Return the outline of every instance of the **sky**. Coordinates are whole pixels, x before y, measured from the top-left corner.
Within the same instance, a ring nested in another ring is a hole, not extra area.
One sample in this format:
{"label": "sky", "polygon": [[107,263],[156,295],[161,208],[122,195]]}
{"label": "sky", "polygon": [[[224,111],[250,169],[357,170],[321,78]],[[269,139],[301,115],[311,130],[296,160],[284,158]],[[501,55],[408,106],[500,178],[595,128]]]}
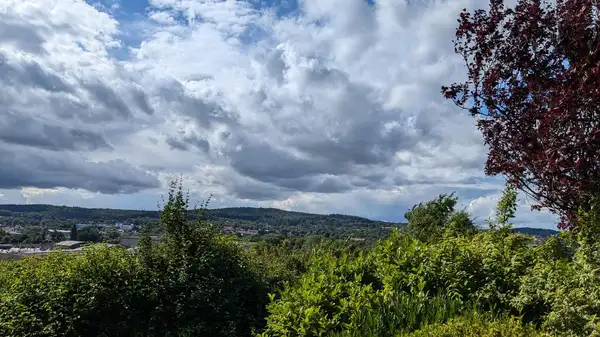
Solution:
{"label": "sky", "polygon": [[[318,213],[343,213],[390,221],[404,221],[403,215],[413,204],[435,198],[438,194],[456,192],[461,207],[465,207],[479,223],[492,215],[504,184],[501,178],[484,176],[486,149],[471,117],[442,97],[440,86],[465,79],[465,66],[453,49],[452,41],[460,10],[488,7],[485,0],[282,0],[223,1],[203,0],[107,0],[86,2],[79,0],[2,0],[0,8],[0,203],[30,203],[154,210],[169,181],[181,176],[194,201],[202,201],[212,194],[211,207],[269,207]],[[546,212],[530,212],[530,201],[520,195],[516,226],[555,228],[556,219]]]}

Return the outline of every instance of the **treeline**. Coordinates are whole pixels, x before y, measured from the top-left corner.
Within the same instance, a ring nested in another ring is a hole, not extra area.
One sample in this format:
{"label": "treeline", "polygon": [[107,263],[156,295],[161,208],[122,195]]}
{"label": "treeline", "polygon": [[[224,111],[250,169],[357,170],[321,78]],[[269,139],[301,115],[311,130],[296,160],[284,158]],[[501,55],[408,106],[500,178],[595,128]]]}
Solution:
{"label": "treeline", "polygon": [[[399,224],[389,222],[377,221],[355,216],[336,214],[325,215],[288,211],[270,208],[237,207],[239,208],[206,209],[204,216],[206,220],[225,222],[230,221],[237,221],[264,226],[290,226],[319,225],[336,227],[343,226],[353,227],[357,226],[370,227],[393,226]],[[93,222],[114,221],[121,222],[139,219],[148,219],[159,220],[160,211],[148,211],[88,208],[50,205],[18,205],[0,204],[0,217],[29,219],[41,221],[68,221]],[[191,220],[197,216],[197,210],[188,210],[186,217]]]}
{"label": "treeline", "polygon": [[[360,217],[336,214],[324,215],[287,211],[270,208],[259,208],[241,207],[239,208],[206,209],[203,217],[220,228],[231,226],[241,229],[257,229],[263,234],[271,233],[286,236],[305,236],[318,235],[335,238],[361,237],[374,239],[384,237],[390,233],[392,227],[398,227],[406,224],[376,221]],[[159,223],[159,211],[146,211],[103,209],[92,209],[77,207],[42,205],[0,205],[0,225],[37,228],[41,231],[43,227],[66,230],[76,223],[112,223],[119,222],[134,224],[136,228],[147,231],[153,234],[163,234],[163,228]],[[198,210],[188,210],[185,217],[191,221],[197,216]]]}
{"label": "treeline", "polygon": [[[407,225],[403,223],[395,223],[372,220],[354,216],[334,214],[324,215],[287,211],[271,208],[261,208],[241,207],[239,208],[206,209],[204,218],[219,227],[232,226],[244,229],[259,229],[262,235],[292,237],[319,236],[342,239],[350,237],[374,240],[386,237],[390,234],[392,228],[398,228]],[[0,235],[0,241],[6,242],[29,242],[36,243],[43,240],[43,228],[68,230],[76,223],[109,223],[121,222],[135,225],[135,228],[147,231],[153,234],[162,234],[163,229],[160,225],[158,211],[146,211],[102,209],[46,205],[0,205],[0,225],[24,227],[24,233],[20,236],[14,236]],[[515,230],[525,234],[537,236],[545,238],[557,234],[557,231],[532,228],[519,228]],[[198,211],[190,210],[186,214],[187,219],[192,220],[196,217]],[[263,239],[257,236],[254,241]]]}

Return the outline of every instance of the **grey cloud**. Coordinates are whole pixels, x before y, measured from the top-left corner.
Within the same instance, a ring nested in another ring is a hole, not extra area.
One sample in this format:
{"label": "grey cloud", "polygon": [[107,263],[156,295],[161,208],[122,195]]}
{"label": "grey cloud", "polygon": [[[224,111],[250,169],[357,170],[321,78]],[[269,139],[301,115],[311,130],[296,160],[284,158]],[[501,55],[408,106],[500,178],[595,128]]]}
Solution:
{"label": "grey cloud", "polygon": [[348,184],[340,180],[339,178],[328,177],[320,181],[319,181],[308,190],[320,193],[339,193],[351,190],[352,187]]}
{"label": "grey cloud", "polygon": [[261,182],[250,178],[238,176],[232,173],[230,176],[224,176],[216,180],[216,183],[225,188],[228,195],[237,198],[254,200],[258,201],[282,199],[292,194],[293,191],[289,189],[279,187]]}
{"label": "grey cloud", "polygon": [[238,115],[226,110],[216,102],[211,102],[191,96],[185,92],[183,84],[177,81],[170,81],[159,86],[155,91],[156,95],[162,99],[171,109],[179,114],[193,118],[200,127],[207,128],[212,128],[216,123],[220,123],[230,125],[237,125]]}
{"label": "grey cloud", "polygon": [[154,110],[149,103],[147,94],[145,92],[135,89],[137,90],[132,90],[132,96],[135,102],[139,108],[147,114],[149,115],[153,115],[154,114]]}
{"label": "grey cloud", "polygon": [[4,14],[0,14],[0,43],[2,42],[14,44],[16,47],[26,52],[37,54],[43,54],[47,51],[43,48],[44,38],[40,32],[43,28],[43,27],[32,25],[31,23],[12,18]]}
{"label": "grey cloud", "polygon": [[[400,150],[413,150],[422,140],[419,134],[402,127],[389,128],[384,132],[388,124],[407,124],[400,111],[385,111],[376,99],[372,88],[351,81],[345,72],[322,64],[306,70],[306,94],[298,107],[299,121],[292,121],[288,118],[279,118],[278,110],[289,109],[292,103],[281,99],[269,87],[254,91],[254,101],[262,102],[262,107],[271,112],[272,121],[279,130],[289,136],[289,141],[278,143],[276,139],[270,139],[267,133],[262,138],[252,134],[253,130],[236,125],[237,120],[231,119],[226,121],[234,135],[222,139],[226,144],[225,154],[234,170],[242,175],[267,184],[263,188],[283,188],[307,192],[330,193],[344,192],[356,187],[373,188],[380,187],[386,183],[383,175],[365,175],[362,180],[342,181],[338,178],[322,179],[323,175],[342,175],[348,173],[363,175],[362,171],[372,166],[383,167],[391,165],[394,161],[394,154]],[[209,112],[215,107],[210,104],[187,97],[187,104],[198,107],[195,117],[199,125],[209,128],[215,117]],[[271,54],[266,71],[279,82],[287,77],[283,75],[292,65],[286,65],[279,51]],[[174,149],[189,150],[190,145],[198,147],[197,138],[172,137],[167,138],[167,143]],[[313,114],[329,115],[338,125],[314,125],[310,119],[303,120],[302,110]],[[181,99],[182,95],[175,85],[166,97]],[[328,91],[341,89],[342,95],[338,97],[326,97]],[[294,150],[302,154],[302,159],[293,155]],[[321,102],[326,98],[328,103]]]}
{"label": "grey cloud", "polygon": [[242,148],[238,151],[230,151],[227,153],[230,159],[232,167],[241,174],[262,181],[271,182],[277,179],[289,179],[324,173],[335,174],[343,173],[345,169],[342,162],[340,165],[331,166],[332,163],[323,160],[315,159],[308,160],[297,158],[287,151],[277,149],[270,145],[264,142],[249,142],[241,144]]}
{"label": "grey cloud", "polygon": [[102,148],[107,149],[112,148],[100,134],[94,132],[61,126],[44,124],[45,123],[25,114],[18,114],[5,111],[0,116],[0,140],[9,143],[34,147],[57,151],[66,150],[93,150]]}
{"label": "grey cloud", "polygon": [[29,61],[19,65],[11,65],[5,55],[0,52],[0,71],[3,86],[24,86],[41,88],[47,91],[56,92],[72,92],[73,88],[69,85],[60,77],[44,69],[36,61]]}
{"label": "grey cloud", "polygon": [[110,111],[115,111],[119,113],[121,117],[128,118],[132,116],[132,113],[130,109],[123,99],[121,99],[117,93],[99,80],[94,82],[84,82],[80,84],[87,89],[89,93],[95,97],[98,102],[102,104]]}
{"label": "grey cloud", "polygon": [[[106,126],[110,125],[109,123],[132,118],[132,107],[138,106],[143,111],[147,114],[153,114],[153,110],[151,106],[146,107],[137,105],[134,102],[130,104],[124,100],[118,97],[114,91],[108,87],[102,88],[102,84],[96,83],[93,87],[91,93],[93,99],[88,99],[84,96],[79,97],[71,95],[54,95],[47,98],[43,104],[47,107],[46,111],[55,115],[62,120],[76,120],[88,125],[96,129],[99,122]],[[107,101],[98,100],[106,97]]]}
{"label": "grey cloud", "polygon": [[[497,193],[499,192],[499,188],[447,188],[443,189],[440,189],[439,194],[457,192],[455,194],[458,198],[460,202],[466,203],[477,198]],[[497,186],[500,187],[501,185]]]}
{"label": "grey cloud", "polygon": [[[0,136],[0,188],[10,189],[24,187],[49,188],[59,187],[84,189],[108,194],[129,193],[161,186],[157,176],[121,160],[93,163],[85,152],[101,150],[107,152],[116,150],[110,145],[119,143],[140,129],[153,126],[154,102],[148,96],[145,88],[140,85],[140,75],[129,70],[124,63],[103,55],[105,51],[110,55],[111,34],[115,33],[116,22],[104,14],[96,13],[84,3],[72,3],[73,7],[57,5],[56,10],[67,11],[50,20],[41,3],[0,14]],[[80,10],[90,10],[81,17],[75,17],[68,11],[76,8]],[[111,155],[110,158],[121,158],[127,155]]]}
{"label": "grey cloud", "polygon": [[270,53],[267,56],[265,60],[265,66],[267,73],[270,77],[275,79],[276,81],[280,83],[284,81],[284,74],[287,68],[285,63],[282,57],[284,51],[275,49]]}
{"label": "grey cloud", "polygon": [[[407,128],[397,127],[384,132],[387,123],[406,124],[401,111],[387,111],[381,108],[381,103],[375,99],[375,94],[371,88],[351,81],[344,72],[322,65],[307,71],[307,75],[310,80],[306,83],[307,91],[314,93],[313,105],[312,109],[326,115],[331,115],[341,125],[332,125],[320,126],[335,133],[335,138],[331,138],[321,128],[296,135],[291,145],[313,157],[323,158],[336,163],[363,165],[374,164],[385,165],[391,163],[394,153],[403,149],[412,149],[422,138]],[[333,89],[338,90],[344,89],[342,97],[329,98],[330,104],[323,106],[319,99],[323,99],[323,93]]]}
{"label": "grey cloud", "polygon": [[123,161],[113,161],[96,163],[87,161],[83,157],[65,152],[61,153],[52,152],[47,153],[40,150],[32,151],[25,148],[0,146],[0,188],[15,189],[22,187],[53,188],[60,187],[85,189],[89,191],[108,194],[127,193],[133,193],[144,189],[160,187],[160,183],[155,175],[140,170]]}
{"label": "grey cloud", "polygon": [[188,144],[184,141],[177,138],[173,136],[169,136],[166,140],[166,143],[173,149],[179,150],[182,151],[187,151],[190,149],[189,148]]}
{"label": "grey cloud", "polygon": [[190,150],[190,145],[206,153],[210,150],[210,145],[208,141],[198,136],[188,136],[182,135],[174,136],[172,135],[167,137],[166,142],[171,148],[182,151],[186,151]]}
{"label": "grey cloud", "polygon": [[277,186],[283,187],[297,191],[305,192],[326,193],[340,193],[348,191],[352,189],[351,185],[341,177],[331,176],[321,177],[323,176],[308,176],[295,179],[279,179],[272,182]]}
{"label": "grey cloud", "polygon": [[[271,188],[273,187],[258,186],[250,184],[239,184],[234,186],[229,186],[228,191],[230,192],[231,196],[242,199],[248,199],[258,201],[275,200],[279,199],[284,198],[285,194],[279,190]],[[291,191],[287,191],[287,195],[291,195]]]}

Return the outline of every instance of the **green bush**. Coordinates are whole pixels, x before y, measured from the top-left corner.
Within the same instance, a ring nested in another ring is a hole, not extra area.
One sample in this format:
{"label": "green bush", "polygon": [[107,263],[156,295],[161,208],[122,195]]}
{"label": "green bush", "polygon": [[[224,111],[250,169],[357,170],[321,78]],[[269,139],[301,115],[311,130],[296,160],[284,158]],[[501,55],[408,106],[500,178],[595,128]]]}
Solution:
{"label": "green bush", "polygon": [[352,257],[348,255],[344,255],[338,258],[329,253],[323,253],[314,257],[310,267],[306,273],[302,275],[298,282],[293,285],[288,284],[281,292],[278,299],[271,295],[273,301],[269,306],[268,328],[263,336],[322,336],[340,330],[342,325],[350,322],[351,316],[356,309],[368,304],[371,297],[376,295],[375,291],[378,285],[372,283],[374,270],[369,270],[369,264],[364,260],[364,256]]}
{"label": "green bush", "polygon": [[504,312],[517,312],[510,304],[519,292],[520,278],[533,263],[533,253],[529,244],[531,240],[521,235],[492,231],[469,237],[447,237],[440,242],[427,243],[401,233],[396,232],[370,252],[354,256],[344,255],[338,258],[331,254],[315,256],[309,269],[295,285],[288,285],[269,306],[268,326],[264,336],[316,336],[341,333],[351,337],[355,333],[370,333],[377,331],[376,335],[384,336],[402,331],[415,329],[430,322],[442,322],[456,315],[474,308]]}
{"label": "green bush", "polygon": [[457,317],[445,323],[439,323],[426,326],[424,328],[408,334],[399,334],[398,337],[550,337],[550,335],[536,330],[534,326],[528,325],[524,325],[516,318],[508,318],[499,320],[495,320],[488,315],[480,315],[476,314]]}
{"label": "green bush", "polygon": [[[513,304],[527,317],[547,331],[556,336],[600,336],[600,245],[596,244],[591,245],[583,244],[577,249],[572,261],[560,256],[564,253],[555,253],[556,258],[548,260],[544,251],[540,249],[540,257],[534,267],[523,277],[519,295],[513,300]],[[540,248],[547,250],[557,250],[554,246],[557,242],[549,242]]]}
{"label": "green bush", "polygon": [[408,211],[404,215],[408,222],[407,230],[413,237],[423,241],[436,241],[442,238],[443,234],[448,233],[452,235],[468,235],[476,233],[476,229],[468,214],[464,211],[456,211],[457,198],[452,194],[448,195],[444,194],[437,198],[428,202],[415,205]]}
{"label": "green bush", "polygon": [[[365,335],[392,336],[417,330],[430,324],[443,323],[452,318],[470,312],[489,312],[504,315],[519,315],[518,298],[521,294],[521,278],[528,274],[542,255],[540,249],[534,249],[532,238],[511,232],[509,221],[513,216],[515,199],[511,189],[507,188],[506,196],[500,201],[498,217],[501,221],[500,226],[494,226],[488,231],[477,234],[471,230],[455,230],[469,227],[470,220],[463,213],[454,211],[455,198],[442,196],[431,202],[415,206],[409,213],[409,230],[405,232],[394,231],[388,239],[381,242],[373,249],[357,255],[331,253],[314,255],[307,272],[301,275],[297,283],[285,286],[279,297],[273,296],[268,309],[267,327],[262,336],[358,336]],[[436,228],[434,239],[424,239],[427,220]]]}
{"label": "green bush", "polygon": [[161,215],[161,221],[167,232],[161,243],[153,244],[145,235],[137,253],[129,252],[123,248],[92,246],[80,254],[55,253],[47,256],[0,263],[0,336],[12,337],[45,336],[249,336],[264,325],[268,290],[263,278],[238,245],[201,222],[190,223],[183,217],[188,203],[181,190],[181,186],[172,185],[168,200]]}
{"label": "green bush", "polygon": [[56,253],[42,258],[32,257],[13,262],[0,264],[0,336],[122,336],[128,333],[133,336],[143,331],[140,319],[143,312],[147,310],[140,299],[144,297],[144,290],[147,286],[147,280],[143,272],[143,267],[135,257],[129,255],[124,249],[97,246],[79,255],[71,255],[64,253]]}

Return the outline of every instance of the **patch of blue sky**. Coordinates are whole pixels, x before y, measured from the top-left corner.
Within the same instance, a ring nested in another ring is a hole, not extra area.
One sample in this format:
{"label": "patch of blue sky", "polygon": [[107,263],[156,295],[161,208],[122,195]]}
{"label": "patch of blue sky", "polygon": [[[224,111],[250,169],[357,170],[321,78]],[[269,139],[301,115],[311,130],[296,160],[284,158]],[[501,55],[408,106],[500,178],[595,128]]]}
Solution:
{"label": "patch of blue sky", "polygon": [[[152,13],[160,10],[152,8],[148,0],[86,0],[86,2],[99,10],[108,14],[119,22],[119,29],[120,33],[118,37],[122,42],[121,47],[110,50],[110,55],[115,58],[121,60],[130,58],[130,49],[139,47],[141,43],[145,40],[152,34],[155,23],[151,23],[149,17]],[[186,14],[178,11],[169,11],[169,15],[175,23],[182,25],[188,25],[188,18]],[[196,22],[201,18],[195,18]]]}
{"label": "patch of blue sky", "polygon": [[[161,24],[155,22],[150,24],[149,17],[153,12],[169,8],[153,9],[148,0],[84,0],[99,10],[107,13],[120,23],[120,33],[118,37],[122,43],[121,47],[110,50],[111,56],[117,59],[128,59],[130,48],[136,48],[151,34],[153,25]],[[281,19],[302,16],[301,0],[245,0],[250,8],[259,12],[268,11],[274,14],[276,18]],[[250,23],[241,34],[235,36],[244,48],[257,42],[267,40],[270,36],[269,27],[264,27],[259,23]],[[178,11],[169,11],[169,15],[175,23],[183,26],[188,25],[189,19],[186,13]],[[197,25],[202,22],[202,17],[197,15],[193,19]],[[371,5],[375,4],[374,0],[362,0]],[[317,25],[325,25],[325,22],[313,22]]]}
{"label": "patch of blue sky", "polygon": [[255,9],[260,11],[265,10],[269,10],[273,12],[278,18],[282,18],[299,15],[300,9],[300,5],[298,0],[248,0],[248,3]]}
{"label": "patch of blue sky", "polygon": [[104,12],[108,13],[115,19],[120,22],[138,20],[145,17],[147,9],[149,6],[148,0],[125,0],[121,1],[117,0],[86,0],[87,3]]}
{"label": "patch of blue sky", "polygon": [[129,51],[130,47],[138,47],[144,39],[144,29],[142,29],[143,24],[147,18],[147,13],[149,5],[148,0],[126,0],[122,1],[116,0],[85,0],[88,4],[94,7],[98,10],[106,13],[119,22],[119,36],[117,36],[121,42],[121,47],[109,50],[109,55],[119,60],[129,58]]}

